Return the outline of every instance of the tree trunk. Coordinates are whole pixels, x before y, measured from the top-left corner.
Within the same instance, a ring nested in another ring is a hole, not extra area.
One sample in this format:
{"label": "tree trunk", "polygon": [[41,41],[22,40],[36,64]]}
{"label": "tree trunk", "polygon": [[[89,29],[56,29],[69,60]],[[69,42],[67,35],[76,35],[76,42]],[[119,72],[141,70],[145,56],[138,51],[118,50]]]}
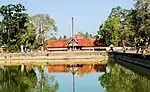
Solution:
{"label": "tree trunk", "polygon": [[25,46],[21,45],[21,50],[22,54],[24,51],[23,47]]}

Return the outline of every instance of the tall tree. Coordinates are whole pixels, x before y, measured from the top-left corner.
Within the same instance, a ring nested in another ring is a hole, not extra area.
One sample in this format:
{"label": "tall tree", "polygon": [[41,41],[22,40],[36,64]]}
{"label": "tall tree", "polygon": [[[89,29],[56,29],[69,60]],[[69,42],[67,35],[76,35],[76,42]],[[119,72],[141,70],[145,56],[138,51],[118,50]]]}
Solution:
{"label": "tall tree", "polygon": [[108,46],[112,43],[113,44],[116,46],[118,46],[120,41],[121,41],[120,38],[121,34],[120,36],[121,30],[121,26],[119,25],[120,21],[120,18],[118,17],[114,17],[116,18],[109,18],[109,19],[105,21],[105,23],[100,26],[98,33],[99,34],[102,36],[103,42],[105,42],[105,45]]}
{"label": "tall tree", "polygon": [[[130,11],[127,17],[128,23],[127,25],[128,27],[134,34],[132,38],[133,39],[134,37],[134,45],[138,44],[139,40],[142,39],[148,39],[150,36],[150,26],[149,28],[150,22],[150,7],[149,9],[150,5],[150,1],[148,0],[134,0],[135,2],[135,8],[130,10]],[[131,42],[133,42],[132,40]]]}
{"label": "tall tree", "polygon": [[0,15],[2,16],[2,20],[0,24],[1,24],[0,26],[2,27],[1,34],[3,38],[2,44],[5,44],[6,45],[8,50],[11,51],[18,51],[20,50],[21,40],[22,40],[21,37],[23,33],[24,35],[25,31],[22,31],[26,29],[25,24],[27,21],[28,23],[28,14],[24,13],[26,10],[24,6],[20,4],[12,5],[14,4],[10,4],[8,5],[2,5],[0,8]]}
{"label": "tall tree", "polygon": [[136,35],[136,37],[139,36],[143,38],[143,37],[147,37],[145,38],[149,37],[150,33],[150,26],[149,28],[150,22],[150,1],[148,0],[135,0],[136,2],[135,7],[136,8],[132,10],[130,14],[130,24],[132,25],[132,29],[135,31]]}
{"label": "tall tree", "polygon": [[36,36],[38,40],[39,38],[39,44],[41,47],[41,51],[44,51],[44,48],[45,40],[51,39],[50,38],[51,35],[53,37],[57,30],[57,27],[56,27],[54,19],[50,18],[51,17],[47,14],[38,14],[30,17],[30,22],[33,23],[37,30],[36,32],[37,36]]}
{"label": "tall tree", "polygon": [[36,26],[37,30],[37,36],[41,35],[41,31],[40,33],[41,30],[40,29],[42,25],[42,31],[44,31],[44,33],[45,39],[49,39],[51,35],[52,37],[55,33],[56,31],[57,33],[57,27],[55,23],[55,20],[53,18],[49,18],[51,17],[47,14],[37,14],[35,15],[30,17],[30,22],[31,22]]}
{"label": "tall tree", "polygon": [[123,9],[119,6],[118,6],[114,8],[113,7],[108,17],[110,18],[117,17],[124,17],[128,15],[129,11],[128,9]]}
{"label": "tall tree", "polygon": [[26,47],[30,49],[37,49],[39,46],[38,39],[36,39],[36,30],[35,26],[31,23],[26,23],[25,25],[26,29],[22,30],[24,31],[24,34],[21,35],[21,40],[22,38],[21,43],[22,45],[23,43],[24,47]]}
{"label": "tall tree", "polygon": [[[99,30],[97,33],[100,34],[100,35],[102,38],[105,45],[108,46],[111,44],[114,44],[116,46],[122,46],[123,42],[125,42],[129,45],[130,45],[129,42],[130,44],[128,37],[129,39],[131,35],[132,36],[133,33],[131,31],[126,24],[127,23],[128,23],[126,19],[127,15],[129,14],[129,10],[125,9],[123,9],[119,6],[117,7],[112,9],[112,10],[109,16],[108,17],[108,18],[104,23],[100,25]],[[124,19],[123,21],[121,20]]]}

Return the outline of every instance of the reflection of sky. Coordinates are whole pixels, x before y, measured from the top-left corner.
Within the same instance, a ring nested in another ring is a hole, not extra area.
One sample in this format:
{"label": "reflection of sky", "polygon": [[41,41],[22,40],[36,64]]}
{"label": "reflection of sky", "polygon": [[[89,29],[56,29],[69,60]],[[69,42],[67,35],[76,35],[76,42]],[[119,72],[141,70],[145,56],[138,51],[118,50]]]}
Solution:
{"label": "reflection of sky", "polygon": [[[104,88],[102,88],[99,81],[98,82],[98,77],[103,75],[105,73],[90,73],[86,74],[82,75],[84,76],[80,76],[76,75],[75,78],[76,92],[103,92],[105,91]],[[45,73],[47,73],[55,76],[56,80],[58,80],[59,85],[59,89],[58,92],[72,92],[72,74],[70,73],[48,73],[47,68],[45,68]]]}

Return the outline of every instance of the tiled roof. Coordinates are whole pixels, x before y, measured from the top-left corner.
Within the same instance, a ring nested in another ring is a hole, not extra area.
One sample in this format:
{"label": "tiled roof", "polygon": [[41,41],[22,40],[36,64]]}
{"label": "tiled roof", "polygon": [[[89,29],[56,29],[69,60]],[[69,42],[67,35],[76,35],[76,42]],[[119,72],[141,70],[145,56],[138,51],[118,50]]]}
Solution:
{"label": "tiled roof", "polygon": [[48,72],[68,72],[69,71],[67,67],[68,66],[62,65],[49,65],[48,68]]}
{"label": "tiled roof", "polygon": [[[67,68],[67,65],[49,65],[48,68],[48,72],[69,72],[69,68]],[[95,72],[97,71],[95,70],[93,65],[83,65],[83,67],[78,67],[78,72],[76,73],[80,76],[82,76],[84,73]]]}
{"label": "tiled roof", "polygon": [[78,41],[78,46],[86,46],[84,47],[92,46],[90,47],[94,46],[94,39],[86,38],[82,38],[84,39],[77,39]]}
{"label": "tiled roof", "polygon": [[95,71],[94,66],[90,65],[85,65],[81,68],[78,69],[80,70],[76,73],[80,76],[81,76],[85,73],[96,72],[96,69]]}
{"label": "tiled roof", "polygon": [[[95,39],[91,38],[87,38],[79,36],[76,37],[77,42],[77,46],[90,47],[96,46],[94,44]],[[62,39],[60,40],[50,40],[48,41],[48,45],[45,47],[53,48],[51,47],[56,47],[54,48],[59,47],[63,47],[61,48],[69,46],[68,41],[69,43],[70,39],[63,39],[65,40]]]}
{"label": "tiled roof", "polygon": [[84,37],[78,34],[76,37],[76,39],[83,39]]}
{"label": "tiled roof", "polygon": [[48,41],[48,45],[45,47],[67,47],[68,45],[68,40],[66,39],[64,40],[50,40]]}

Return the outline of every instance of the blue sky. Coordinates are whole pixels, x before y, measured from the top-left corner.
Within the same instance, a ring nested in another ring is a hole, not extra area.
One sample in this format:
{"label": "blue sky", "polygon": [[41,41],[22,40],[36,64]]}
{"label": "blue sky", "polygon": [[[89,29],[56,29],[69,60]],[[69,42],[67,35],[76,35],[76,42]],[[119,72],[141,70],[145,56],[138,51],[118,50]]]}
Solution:
{"label": "blue sky", "polygon": [[53,18],[54,18],[58,27],[57,37],[58,36],[62,36],[64,35],[71,36],[71,18],[74,17],[75,30],[75,34],[76,33],[80,31],[85,32],[83,33],[88,32],[92,34],[96,34],[100,24],[104,22],[109,14],[112,8],[119,6],[123,7],[124,8],[133,8],[133,4],[134,4],[133,0],[0,0],[0,5],[14,3],[12,4],[19,3],[20,3],[24,5],[27,9],[27,13],[29,13],[29,15],[32,15],[40,13],[48,14]]}

